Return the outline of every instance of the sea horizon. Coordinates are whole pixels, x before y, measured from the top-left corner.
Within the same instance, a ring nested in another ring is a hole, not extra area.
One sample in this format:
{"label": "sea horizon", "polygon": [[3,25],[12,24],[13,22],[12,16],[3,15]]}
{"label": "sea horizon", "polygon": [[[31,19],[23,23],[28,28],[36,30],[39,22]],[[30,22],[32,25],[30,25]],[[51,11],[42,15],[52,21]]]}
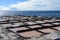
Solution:
{"label": "sea horizon", "polygon": [[60,11],[0,11],[0,16],[6,16],[11,15],[11,16],[15,15],[19,15],[32,16],[37,16],[50,17],[60,17]]}

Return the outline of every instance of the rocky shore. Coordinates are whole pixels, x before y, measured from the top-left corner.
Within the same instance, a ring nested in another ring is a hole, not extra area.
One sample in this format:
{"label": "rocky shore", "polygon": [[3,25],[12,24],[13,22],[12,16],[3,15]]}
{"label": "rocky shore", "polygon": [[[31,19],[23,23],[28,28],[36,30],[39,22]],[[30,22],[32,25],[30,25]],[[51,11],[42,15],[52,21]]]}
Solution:
{"label": "rocky shore", "polygon": [[60,18],[58,17],[48,17],[34,16],[29,16],[19,15],[17,16],[0,16],[0,40],[56,40],[54,39],[60,38]]}

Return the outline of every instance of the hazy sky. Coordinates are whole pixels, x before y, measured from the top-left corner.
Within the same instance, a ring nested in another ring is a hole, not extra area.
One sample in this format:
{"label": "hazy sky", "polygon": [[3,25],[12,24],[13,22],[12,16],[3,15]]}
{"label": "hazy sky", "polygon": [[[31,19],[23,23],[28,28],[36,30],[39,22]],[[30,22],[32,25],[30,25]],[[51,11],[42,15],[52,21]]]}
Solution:
{"label": "hazy sky", "polygon": [[23,11],[34,11],[47,10],[60,10],[60,0],[0,0],[0,10],[10,10]]}

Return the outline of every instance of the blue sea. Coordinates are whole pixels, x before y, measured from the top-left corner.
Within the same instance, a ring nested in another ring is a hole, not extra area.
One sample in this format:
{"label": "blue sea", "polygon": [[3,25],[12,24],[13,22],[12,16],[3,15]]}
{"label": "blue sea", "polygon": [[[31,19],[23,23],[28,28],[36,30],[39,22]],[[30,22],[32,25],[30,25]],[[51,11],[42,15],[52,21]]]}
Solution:
{"label": "blue sea", "polygon": [[50,17],[60,17],[60,11],[0,11],[4,13],[2,14],[0,14],[0,16],[9,15],[20,15],[33,16],[37,16]]}

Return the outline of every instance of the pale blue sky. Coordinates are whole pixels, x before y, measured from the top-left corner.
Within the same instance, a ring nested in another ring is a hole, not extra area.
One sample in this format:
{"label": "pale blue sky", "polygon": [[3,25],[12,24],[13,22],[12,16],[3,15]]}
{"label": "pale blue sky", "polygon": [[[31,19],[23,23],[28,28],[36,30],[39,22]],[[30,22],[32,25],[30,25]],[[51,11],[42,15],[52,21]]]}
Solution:
{"label": "pale blue sky", "polygon": [[20,2],[29,1],[27,0],[0,0],[0,6],[7,6],[11,4],[14,4]]}
{"label": "pale blue sky", "polygon": [[34,11],[47,10],[60,10],[60,0],[0,0],[0,10],[11,10],[24,11],[32,11],[30,10]]}

